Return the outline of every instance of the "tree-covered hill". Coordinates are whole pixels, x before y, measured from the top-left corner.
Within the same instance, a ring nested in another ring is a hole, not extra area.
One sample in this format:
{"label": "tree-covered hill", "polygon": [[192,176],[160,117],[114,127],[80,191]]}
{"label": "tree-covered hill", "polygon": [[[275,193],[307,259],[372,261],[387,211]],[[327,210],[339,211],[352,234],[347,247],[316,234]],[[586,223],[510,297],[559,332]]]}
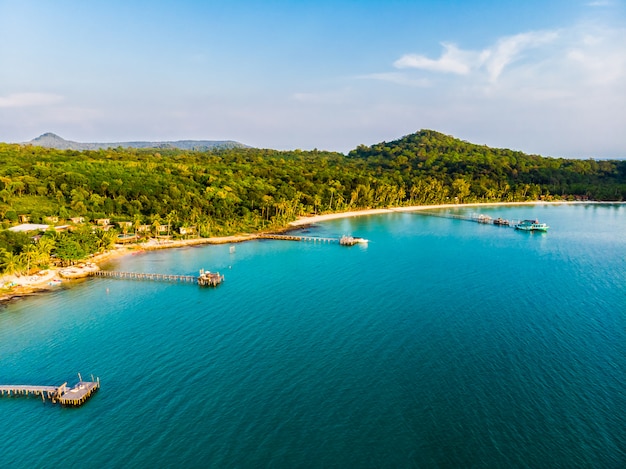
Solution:
{"label": "tree-covered hill", "polygon": [[379,165],[388,170],[398,170],[405,175],[411,174],[420,178],[431,177],[443,181],[452,189],[455,181],[461,186],[461,180],[470,186],[467,196],[474,200],[483,198],[500,200],[525,199],[552,194],[557,197],[580,196],[598,200],[625,200],[626,161],[589,160],[554,158],[548,158],[505,149],[496,149],[470,143],[430,130],[422,130],[392,142],[376,144],[370,147],[361,146],[349,153],[349,157],[365,159],[372,165]]}
{"label": "tree-covered hill", "polygon": [[26,145],[0,144],[0,219],[6,227],[16,223],[19,215],[28,215],[32,222],[40,222],[51,216],[63,219],[79,216],[89,219],[104,218],[141,224],[152,224],[167,220],[173,227],[195,226],[203,237],[281,226],[298,215],[352,209],[449,202],[506,201],[580,197],[601,200],[624,200],[626,196],[626,162],[548,158],[471,144],[433,131],[423,130],[393,142],[358,147],[347,155],[318,151],[282,151],[247,148],[229,148],[201,152],[175,149],[103,149],[91,151],[58,150]]}

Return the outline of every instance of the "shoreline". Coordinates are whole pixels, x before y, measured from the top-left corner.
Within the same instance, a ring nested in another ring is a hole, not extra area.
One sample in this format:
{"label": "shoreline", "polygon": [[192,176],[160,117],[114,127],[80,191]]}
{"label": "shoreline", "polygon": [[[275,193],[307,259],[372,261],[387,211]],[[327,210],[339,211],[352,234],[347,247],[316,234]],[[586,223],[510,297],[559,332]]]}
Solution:
{"label": "shoreline", "polygon": [[410,206],[381,209],[368,209],[345,212],[324,214],[302,217],[288,224],[292,227],[300,227],[310,225],[318,222],[351,217],[403,212],[408,212],[428,210],[434,210],[450,208],[478,207],[497,206],[513,206],[536,205],[585,204],[601,204],[624,203],[622,202],[599,202],[589,201],[585,202],[579,201],[525,201],[521,202],[481,202],[462,204],[446,204],[424,205]]}
{"label": "shoreline", "polygon": [[[373,215],[453,208],[499,206],[549,205],[572,204],[605,204],[621,202],[539,201],[525,201],[523,202],[504,202],[453,204],[424,205],[388,208],[356,210],[344,212],[323,214],[301,217],[289,223],[284,229],[275,231],[288,231],[321,222],[338,219]],[[146,242],[129,246],[119,246],[107,252],[98,254],[79,263],[85,264],[90,263],[94,264],[99,268],[104,264],[128,255],[147,251],[194,246],[198,245],[239,243],[258,239],[257,234],[240,234],[230,236],[207,238],[197,238],[185,240],[170,240],[162,241],[151,239]],[[52,291],[62,284],[74,280],[60,277],[59,271],[63,268],[51,268],[32,275],[18,277],[14,275],[0,277],[0,286],[10,282],[15,284],[10,291],[0,292],[0,306],[13,301],[26,297]]]}

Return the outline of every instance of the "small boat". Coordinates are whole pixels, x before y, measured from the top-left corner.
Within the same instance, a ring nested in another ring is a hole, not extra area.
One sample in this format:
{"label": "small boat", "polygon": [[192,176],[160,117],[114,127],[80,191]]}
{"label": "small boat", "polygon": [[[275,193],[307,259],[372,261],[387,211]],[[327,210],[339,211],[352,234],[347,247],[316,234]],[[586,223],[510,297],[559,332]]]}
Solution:
{"label": "small boat", "polygon": [[541,223],[537,220],[524,220],[514,225],[515,229],[525,231],[547,231],[549,227],[546,223]]}
{"label": "small boat", "polygon": [[505,226],[509,226],[510,224],[511,223],[507,220],[499,217],[493,220],[493,224],[496,225]]}

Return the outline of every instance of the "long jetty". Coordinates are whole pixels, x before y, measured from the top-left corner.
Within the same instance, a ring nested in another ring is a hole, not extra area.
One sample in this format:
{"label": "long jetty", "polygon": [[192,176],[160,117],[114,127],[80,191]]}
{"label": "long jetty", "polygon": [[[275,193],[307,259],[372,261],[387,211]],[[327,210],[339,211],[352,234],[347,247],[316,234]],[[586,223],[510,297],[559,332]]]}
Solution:
{"label": "long jetty", "polygon": [[299,241],[327,243],[337,243],[341,240],[338,238],[315,237],[309,236],[291,235],[269,234],[259,234],[256,238],[263,239],[282,240],[295,241]]}
{"label": "long jetty", "polygon": [[91,273],[92,276],[105,277],[121,279],[143,280],[160,281],[191,283],[196,283],[201,286],[218,286],[225,278],[219,272],[215,273],[201,270],[199,276],[189,275],[161,274],[155,273],[146,273],[98,270]]}
{"label": "long jetty", "polygon": [[416,211],[412,213],[420,215],[432,216],[436,217],[454,219],[475,222],[483,224],[490,224],[507,227],[514,227],[520,220],[507,220],[499,217],[494,219],[492,217],[481,214],[471,214],[471,216],[448,213],[440,213],[425,211]]}
{"label": "long jetty", "polygon": [[92,377],[92,381],[83,381],[79,373],[79,381],[75,386],[68,388],[66,382],[59,386],[16,385],[0,385],[0,396],[14,397],[23,396],[23,397],[36,396],[41,397],[45,403],[46,399],[53,403],[58,403],[65,406],[71,406],[78,407],[85,403],[100,387],[100,380]]}
{"label": "long jetty", "polygon": [[338,243],[344,246],[351,246],[360,243],[366,243],[369,241],[363,238],[348,236],[342,236],[341,238],[319,237],[295,235],[267,234],[259,234],[256,238],[262,239],[281,240],[320,243]]}

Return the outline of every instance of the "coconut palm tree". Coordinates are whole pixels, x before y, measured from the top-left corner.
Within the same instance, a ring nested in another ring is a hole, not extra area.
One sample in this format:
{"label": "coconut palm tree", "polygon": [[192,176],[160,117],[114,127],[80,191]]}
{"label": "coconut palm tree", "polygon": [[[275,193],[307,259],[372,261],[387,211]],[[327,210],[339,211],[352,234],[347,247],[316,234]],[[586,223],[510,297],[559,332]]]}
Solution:
{"label": "coconut palm tree", "polygon": [[37,263],[38,259],[38,252],[36,246],[32,244],[23,246],[22,252],[19,256],[22,260],[22,262],[26,264],[26,273],[30,273],[31,267]]}
{"label": "coconut palm tree", "polygon": [[23,260],[24,260],[21,256],[5,250],[3,250],[4,252],[0,253],[0,268],[5,274],[12,275],[14,274],[19,276],[24,273],[25,267]]}
{"label": "coconut palm tree", "polygon": [[54,239],[50,237],[45,236],[40,238],[36,245],[36,248],[38,252],[38,261],[40,266],[44,265],[48,265],[50,261],[50,255],[55,245]]}

